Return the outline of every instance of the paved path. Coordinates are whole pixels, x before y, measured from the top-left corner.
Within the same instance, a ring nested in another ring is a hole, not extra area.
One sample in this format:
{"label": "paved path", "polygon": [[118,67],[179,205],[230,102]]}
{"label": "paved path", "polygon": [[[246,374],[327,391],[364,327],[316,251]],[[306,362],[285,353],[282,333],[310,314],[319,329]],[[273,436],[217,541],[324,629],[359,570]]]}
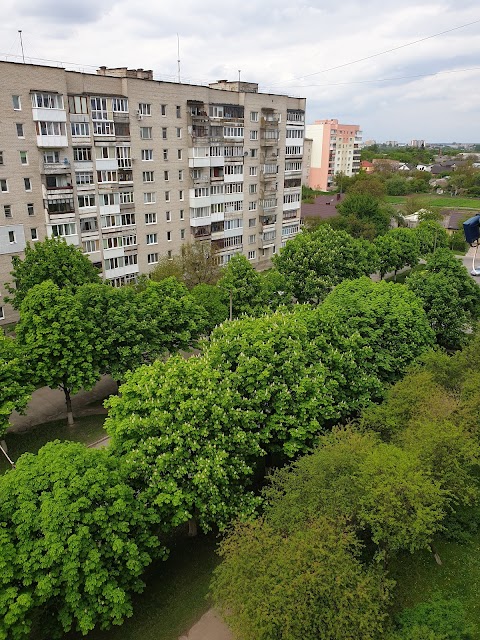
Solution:
{"label": "paved path", "polygon": [[186,635],[181,636],[178,640],[233,640],[234,637],[230,630],[222,620],[219,615],[214,609],[209,609],[189,631]]}
{"label": "paved path", "polygon": [[[21,415],[16,412],[13,413],[10,419],[11,426],[8,431],[24,431],[38,424],[67,417],[64,394],[61,390],[44,387],[34,392],[28,405],[25,415]],[[82,391],[71,398],[74,416],[96,415],[107,412],[101,405],[106,397],[117,392],[117,384],[108,376],[103,376],[91,391]]]}

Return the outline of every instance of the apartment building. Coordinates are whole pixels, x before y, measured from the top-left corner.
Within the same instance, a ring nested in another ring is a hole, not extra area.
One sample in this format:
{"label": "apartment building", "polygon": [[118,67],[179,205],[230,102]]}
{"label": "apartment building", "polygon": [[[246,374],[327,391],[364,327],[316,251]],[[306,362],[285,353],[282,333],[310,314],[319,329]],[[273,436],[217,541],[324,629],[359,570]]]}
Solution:
{"label": "apartment building", "polygon": [[0,325],[12,322],[18,316],[4,301],[12,256],[23,254],[26,244],[57,235],[82,249],[110,283],[116,287],[134,281],[139,273],[148,273],[163,256],[172,257],[180,252],[182,244],[196,241],[210,243],[222,265],[241,252],[259,269],[268,265],[273,254],[299,231],[305,106],[305,99],[259,93],[256,83],[221,81],[204,86],[154,81],[152,71],[100,68],[95,75],[46,66],[0,62],[1,93],[0,98]]}
{"label": "apartment building", "polygon": [[341,172],[348,176],[352,176],[360,171],[361,135],[360,127],[356,125],[339,124],[337,119],[317,120],[314,124],[306,126],[306,137],[312,139],[311,162],[309,177],[309,186],[314,189],[325,191],[334,188],[334,178],[336,174]]}

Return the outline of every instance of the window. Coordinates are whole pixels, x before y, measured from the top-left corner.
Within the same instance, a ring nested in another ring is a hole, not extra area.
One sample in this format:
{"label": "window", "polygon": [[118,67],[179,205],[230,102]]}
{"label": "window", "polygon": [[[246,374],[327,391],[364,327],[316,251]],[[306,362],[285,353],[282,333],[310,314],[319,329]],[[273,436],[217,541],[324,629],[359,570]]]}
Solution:
{"label": "window", "polygon": [[184,200],[184,192],[183,190],[179,190],[179,200],[182,201]]}
{"label": "window", "polygon": [[225,175],[243,175],[243,165],[237,164],[233,164],[235,165],[227,165],[224,167],[225,173]]}
{"label": "window", "polygon": [[151,254],[147,254],[147,263],[149,264],[153,264],[158,263],[158,253],[149,253]]}
{"label": "window", "polygon": [[181,138],[182,136],[182,128],[180,127],[176,127],[176,136],[177,138]]}
{"label": "window", "polygon": [[239,193],[243,193],[243,184],[242,182],[238,182],[236,183],[228,183],[224,185],[225,193],[228,194]]}
{"label": "window", "polygon": [[181,229],[180,232],[180,237],[181,239],[185,239],[185,229]]}
{"label": "window", "polygon": [[145,216],[145,224],[153,224],[157,223],[157,214],[155,213],[146,213]]}
{"label": "window", "polygon": [[171,241],[172,237],[171,239],[171,233],[172,233],[171,231],[167,231],[166,233],[167,241]]}
{"label": "window", "polygon": [[141,152],[141,157],[142,161],[153,161],[153,150],[151,149],[142,149]]}
{"label": "window", "polygon": [[142,195],[144,195],[144,204],[151,204],[156,202],[156,193],[154,192],[146,192]]}
{"label": "window", "polygon": [[69,96],[68,99],[69,109],[70,113],[77,114],[87,114],[88,112],[87,98],[84,96]]}
{"label": "window", "polygon": [[52,235],[55,237],[61,237],[75,235],[76,233],[76,227],[75,223],[65,223],[59,224],[52,225]]}
{"label": "window", "polygon": [[4,212],[5,218],[12,218],[12,212],[11,205],[4,205]]}
{"label": "window", "polygon": [[152,127],[140,127],[140,138],[143,139],[152,139]]}
{"label": "window", "polygon": [[163,149],[163,157],[164,161],[168,161],[168,149]]}
{"label": "window", "polygon": [[249,193],[252,194],[256,194],[257,192],[257,185],[256,183],[254,184],[250,184],[249,187]]}
{"label": "window", "polygon": [[134,202],[134,192],[132,191],[121,191],[119,195],[120,196],[119,200],[119,204],[133,204]]}
{"label": "window", "polygon": [[181,117],[181,106],[177,105],[176,108],[176,117],[179,118]]}
{"label": "window", "polygon": [[165,217],[166,215],[166,221],[169,222],[171,221],[171,213],[170,211],[166,211]]}
{"label": "window", "polygon": [[97,181],[100,183],[107,183],[118,182],[117,171],[111,170],[100,170],[102,171],[97,171]]}
{"label": "window", "polygon": [[114,154],[114,149],[111,147],[105,147],[101,146],[103,147],[95,147],[96,154],[96,158],[99,159],[112,159],[115,157]]}
{"label": "window", "polygon": [[164,179],[165,181],[169,181],[169,172],[170,171],[166,170],[164,172]]}
{"label": "window", "polygon": [[248,251],[248,259],[251,260],[256,258],[256,251],[254,250],[250,251]]}
{"label": "window", "polygon": [[128,99],[126,98],[112,98],[112,112],[128,113]]}
{"label": "window", "polygon": [[14,110],[21,110],[21,100],[19,95],[12,95],[12,99],[13,107]]}
{"label": "window", "polygon": [[16,240],[15,231],[8,231],[9,241],[11,244],[16,243]]}
{"label": "window", "polygon": [[63,109],[64,107],[63,96],[59,94],[53,93],[34,93],[31,95],[32,107],[36,108]]}
{"label": "window", "polygon": [[113,121],[93,121],[93,134],[99,136],[111,136],[115,135],[115,125]]}
{"label": "window", "polygon": [[142,178],[144,183],[150,182],[154,182],[154,172],[152,171],[146,171],[142,172]]}
{"label": "window", "polygon": [[80,229],[81,233],[85,233],[94,232],[98,230],[98,222],[96,217],[91,217],[87,218],[84,218],[80,220]]}
{"label": "window", "polygon": [[248,206],[249,211],[253,211],[257,210],[257,202],[249,202],[249,208]]}
{"label": "window", "polygon": [[248,236],[248,244],[254,244],[256,241],[256,234],[252,234]]}
{"label": "window", "polygon": [[286,149],[286,154],[289,155],[302,155],[302,147],[300,146],[287,146]]}
{"label": "window", "polygon": [[28,165],[28,156],[26,151],[21,151],[19,152],[20,156],[20,160],[22,165]]}
{"label": "window", "polygon": [[158,242],[157,233],[151,233],[146,235],[146,244],[149,245],[154,244],[158,244]]}
{"label": "window", "polygon": [[6,179],[0,179],[0,191],[4,193],[8,192],[8,184]]}
{"label": "window", "polygon": [[254,158],[258,157],[258,149],[251,149],[250,152],[251,157],[255,157]]}
{"label": "window", "polygon": [[104,194],[99,194],[99,202],[100,206],[107,206],[118,205],[119,203],[119,193],[102,193]]}
{"label": "window", "polygon": [[244,136],[244,127],[227,126],[223,128],[223,133],[224,137],[229,138],[243,138]]}
{"label": "window", "polygon": [[83,251],[86,253],[90,253],[97,252],[99,249],[99,244],[98,240],[86,240],[84,241],[83,242]]}
{"label": "window", "polygon": [[3,155],[3,151],[0,151],[0,165],[3,165],[4,163]]}
{"label": "window", "polygon": [[224,116],[224,108],[223,106],[219,106],[211,105],[209,108],[209,116],[213,118],[223,118]]}
{"label": "window", "polygon": [[71,122],[71,135],[78,137],[88,137],[90,134],[89,123],[79,122]]}
{"label": "window", "polygon": [[[48,136],[66,136],[66,125],[64,122],[48,121],[40,121],[35,123],[36,131],[37,135]],[[23,124],[22,126],[22,132],[23,130]]]}
{"label": "window", "polygon": [[178,149],[177,152],[177,159],[182,160],[183,156],[183,151],[182,149]]}
{"label": "window", "polygon": [[20,138],[24,138],[24,125],[20,123],[16,123],[16,127],[17,137]]}
{"label": "window", "polygon": [[38,240],[37,228],[32,228],[30,229],[31,237],[32,241]]}
{"label": "window", "polygon": [[184,172],[183,170],[179,170],[178,173],[178,179],[179,181],[183,181],[184,179]]}
{"label": "window", "polygon": [[251,111],[253,112],[250,112],[250,121],[253,122],[258,122],[259,118],[259,112],[255,111]]}
{"label": "window", "polygon": [[250,140],[258,140],[258,132],[257,130],[254,130],[250,131]]}
{"label": "window", "polygon": [[35,214],[34,209],[34,204],[32,203],[28,203],[27,206],[27,212],[29,216],[33,216]]}
{"label": "window", "polygon": [[4,309],[3,306],[0,306],[0,319],[5,319]]}
{"label": "window", "polygon": [[257,227],[256,226],[257,222],[256,218],[250,218],[249,221],[249,228]]}
{"label": "window", "polygon": [[179,216],[180,220],[184,220],[184,211],[182,208],[179,213]]}
{"label": "window", "polygon": [[76,172],[75,174],[76,184],[79,185],[93,184],[93,172]]}
{"label": "window", "polygon": [[139,103],[138,108],[138,113],[143,116],[151,116],[151,104],[149,103]]}
{"label": "window", "polygon": [[162,139],[167,139],[167,129],[166,127],[162,127]]}
{"label": "window", "polygon": [[170,200],[170,191],[165,191],[165,201],[169,202]]}
{"label": "window", "polygon": [[91,161],[92,157],[91,152],[91,147],[73,147],[73,153],[74,161],[81,162],[87,161]]}
{"label": "window", "polygon": [[166,106],[167,105],[163,104],[161,106],[161,114],[162,116],[166,116],[167,115],[166,112]]}
{"label": "window", "polygon": [[32,191],[31,179],[29,178],[24,178],[24,183],[25,191]]}
{"label": "window", "polygon": [[94,97],[90,99],[91,105],[91,112],[92,120],[108,120],[107,103],[107,99],[103,97]]}
{"label": "window", "polygon": [[79,208],[94,207],[95,207],[95,195],[93,194],[88,194],[86,195],[79,195],[78,198],[78,204]]}
{"label": "window", "polygon": [[258,169],[255,165],[255,167],[250,167],[249,170],[249,175],[252,176],[257,176],[257,173]]}

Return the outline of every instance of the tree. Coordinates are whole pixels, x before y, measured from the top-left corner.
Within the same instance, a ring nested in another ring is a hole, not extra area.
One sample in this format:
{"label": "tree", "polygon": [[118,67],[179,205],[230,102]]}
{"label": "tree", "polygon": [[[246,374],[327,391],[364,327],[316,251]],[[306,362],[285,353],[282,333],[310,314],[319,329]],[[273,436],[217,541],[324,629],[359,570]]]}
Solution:
{"label": "tree", "polygon": [[390,207],[382,203],[380,199],[368,193],[365,194],[349,193],[340,205],[336,208],[342,216],[355,216],[361,220],[375,224],[377,235],[380,235],[387,232],[390,226],[390,221],[393,216],[393,212]]}
{"label": "tree", "polygon": [[65,395],[68,423],[73,425],[73,417],[71,401],[71,395],[77,393],[81,388],[90,389],[97,381],[101,373],[100,363],[96,355],[96,346],[93,338],[94,328],[89,318],[84,317],[84,310],[79,300],[69,288],[60,289],[53,281],[45,281],[29,290],[20,308],[20,320],[16,329],[18,342],[24,353],[25,362],[32,372],[32,382],[37,385],[63,389]]}
{"label": "tree", "polygon": [[350,530],[340,528],[321,516],[286,537],[266,521],[258,520],[251,523],[236,525],[220,543],[222,562],[215,571],[211,589],[214,601],[235,633],[245,640],[294,640],[300,638],[307,640],[342,640],[346,638],[381,638],[383,633],[391,584],[384,579],[378,568],[364,568],[359,559],[361,547]]}
{"label": "tree", "polygon": [[394,271],[395,277],[398,271],[407,266],[413,267],[418,263],[420,250],[417,236],[413,230],[405,228],[397,228],[389,231],[385,234],[376,238],[375,243],[377,249],[379,270],[382,279],[388,271]]}
{"label": "tree", "polygon": [[420,257],[426,257],[433,253],[438,249],[448,247],[449,243],[449,238],[445,229],[439,223],[432,220],[428,220],[421,222],[415,230],[420,246]]}
{"label": "tree", "polygon": [[85,634],[96,626],[107,628],[113,624],[118,625],[133,612],[130,592],[140,592],[145,587],[140,577],[154,556],[166,553],[151,531],[157,521],[152,508],[138,502],[134,490],[128,486],[124,469],[104,450],[87,449],[83,444],[56,442],[48,443],[36,454],[25,454],[19,458],[15,469],[0,477],[0,537],[2,549],[0,556],[0,638],[26,639],[36,620],[46,638],[63,637],[62,631],[77,630]]}
{"label": "tree", "polygon": [[399,196],[404,195],[408,192],[409,188],[409,184],[405,178],[397,174],[390,177],[386,180],[385,184],[386,190],[388,195],[395,196]]}
{"label": "tree", "polygon": [[13,269],[11,273],[13,283],[5,285],[11,296],[9,300],[15,309],[19,310],[22,302],[31,288],[48,280],[52,281],[60,288],[67,288],[71,289],[85,283],[99,281],[99,273],[84,253],[73,245],[67,244],[63,238],[47,238],[43,241],[27,244],[23,261],[19,256],[12,256]]}
{"label": "tree", "polygon": [[467,621],[464,607],[460,600],[456,599],[447,600],[438,596],[429,601],[418,604],[414,607],[402,611],[398,617],[399,632],[392,640],[474,640],[476,628]]}
{"label": "tree", "polygon": [[238,317],[244,314],[251,315],[255,315],[257,308],[261,301],[261,280],[259,275],[244,255],[234,255],[225,268],[218,282],[218,286],[222,294],[222,299],[223,303],[229,305],[231,300],[233,317]]}
{"label": "tree", "polygon": [[198,284],[189,292],[199,307],[203,307],[206,313],[205,328],[206,333],[210,333],[214,328],[222,323],[228,318],[229,312],[228,306],[224,301],[224,297],[221,290],[216,285],[206,284]]}
{"label": "tree", "polygon": [[289,284],[284,274],[273,268],[260,273],[260,278],[261,290],[260,294],[261,304],[265,310],[275,311],[281,307],[285,308],[292,305],[292,294],[289,288]]}
{"label": "tree", "polygon": [[374,272],[376,268],[376,254],[373,245],[365,241],[353,238],[343,231],[335,231],[326,225],[322,225],[316,231],[309,233],[301,233],[287,243],[285,247],[273,259],[274,265],[286,279],[293,294],[299,302],[307,302],[318,304],[337,284],[346,279],[354,279]]}
{"label": "tree", "polygon": [[25,408],[35,387],[30,383],[29,373],[26,369],[23,355],[16,340],[5,336],[0,330],[0,441],[9,425],[9,417],[14,410],[21,411]]}
{"label": "tree", "polygon": [[378,177],[366,173],[364,174],[359,174],[355,181],[348,189],[348,194],[364,194],[372,196],[379,199],[383,199],[386,194],[386,190],[384,181]]}
{"label": "tree", "polygon": [[215,284],[220,277],[221,271],[215,253],[208,243],[196,242],[182,245],[180,255],[169,258],[162,258],[154,269],[150,272],[150,278],[154,281],[159,281],[173,276],[182,282],[190,289],[199,284]]}
{"label": "tree", "polygon": [[415,360],[432,347],[434,343],[434,335],[420,300],[403,285],[383,281],[376,283],[365,277],[358,280],[342,282],[327,298],[317,311],[317,322],[324,326],[324,333],[329,333],[331,343],[334,347],[337,339],[358,334],[364,350],[364,363],[368,364],[368,370],[378,376],[383,383],[394,383]]}
{"label": "tree", "polygon": [[197,521],[205,532],[215,527],[223,528],[234,516],[248,516],[259,501],[247,489],[253,473],[253,464],[263,454],[252,412],[242,409],[239,395],[229,384],[228,378],[212,367],[207,358],[173,356],[164,362],[159,360],[149,366],[143,366],[130,375],[120,389],[121,396],[108,399],[109,414],[105,426],[112,439],[112,447],[115,454],[125,460],[132,482],[139,492],[139,498],[156,507],[167,531],[190,520],[191,531],[195,533]]}

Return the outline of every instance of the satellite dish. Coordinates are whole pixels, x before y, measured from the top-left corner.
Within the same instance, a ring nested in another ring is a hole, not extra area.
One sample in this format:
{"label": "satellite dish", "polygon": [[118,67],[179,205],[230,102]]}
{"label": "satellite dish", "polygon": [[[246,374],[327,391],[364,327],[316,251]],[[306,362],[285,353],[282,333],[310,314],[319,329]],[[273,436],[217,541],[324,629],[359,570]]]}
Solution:
{"label": "satellite dish", "polygon": [[245,157],[249,155],[249,152],[247,151],[243,153],[245,154],[244,155]]}

